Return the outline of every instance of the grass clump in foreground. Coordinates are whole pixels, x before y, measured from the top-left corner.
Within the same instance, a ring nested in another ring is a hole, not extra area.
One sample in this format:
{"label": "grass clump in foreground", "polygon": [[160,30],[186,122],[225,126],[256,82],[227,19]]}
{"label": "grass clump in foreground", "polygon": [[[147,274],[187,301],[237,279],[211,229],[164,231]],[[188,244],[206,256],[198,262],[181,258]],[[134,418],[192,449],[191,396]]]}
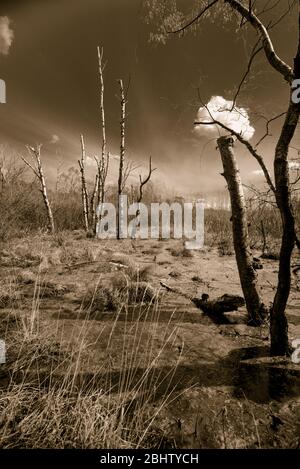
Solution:
{"label": "grass clump in foreground", "polygon": [[[158,330],[162,328],[158,321],[159,303],[154,299],[143,310],[141,305],[136,305],[137,322],[118,322],[119,312],[115,313],[108,329],[102,328],[96,336],[91,334],[92,322],[88,320],[81,321],[80,330],[76,329],[66,340],[59,320],[43,321],[37,307],[9,327],[6,332],[7,353],[8,359],[2,370],[0,396],[0,448],[133,448],[158,446],[162,436],[157,429],[156,422],[160,412],[172,397],[171,381],[180,357],[175,360],[169,375],[159,376],[158,367],[166,349],[173,347],[176,337],[175,328],[167,324],[161,345],[158,349]],[[155,393],[159,387],[161,391],[157,402]],[[96,363],[93,355],[100,348]],[[122,311],[126,310],[126,304],[122,304]]]}

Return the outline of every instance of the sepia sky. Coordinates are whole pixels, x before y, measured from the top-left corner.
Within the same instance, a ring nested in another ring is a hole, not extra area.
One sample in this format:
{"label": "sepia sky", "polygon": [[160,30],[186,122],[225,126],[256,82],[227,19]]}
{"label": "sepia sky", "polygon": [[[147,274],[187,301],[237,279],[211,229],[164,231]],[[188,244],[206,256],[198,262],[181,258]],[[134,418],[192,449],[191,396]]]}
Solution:
{"label": "sepia sky", "polygon": [[[7,88],[7,104],[0,104],[0,143],[9,145],[17,154],[26,152],[24,145],[39,142],[44,142],[44,158],[49,179],[53,180],[58,165],[68,166],[75,165],[80,154],[79,134],[84,133],[88,155],[92,156],[100,152],[99,99],[99,86],[96,46],[102,44],[107,62],[105,73],[105,94],[108,146],[113,154],[119,154],[119,110],[117,78],[122,78],[126,84],[129,79],[127,135],[127,156],[143,165],[150,154],[158,170],[155,175],[162,183],[178,192],[206,192],[221,189],[225,186],[221,173],[220,160],[213,137],[194,130],[193,123],[199,107],[198,88],[204,101],[208,102],[213,95],[229,100],[247,66],[247,52],[255,36],[235,34],[230,26],[223,28],[221,20],[213,24],[205,20],[197,34],[187,34],[183,39],[173,35],[165,46],[149,43],[149,26],[142,21],[142,0],[0,0],[0,16],[9,18],[14,37],[7,35],[8,31],[4,23],[0,36],[0,78],[5,80]],[[258,54],[254,68],[255,74],[250,78],[247,88],[241,95],[239,105],[249,110],[250,122],[255,131],[251,142],[255,143],[264,132],[264,115],[270,117],[286,110],[288,101],[288,88],[280,77],[268,65],[263,54]],[[293,11],[271,32],[278,54],[291,65],[297,42],[297,12]],[[259,178],[252,172],[258,169],[254,160],[241,148],[237,147],[239,163],[245,178]],[[273,137],[266,139],[260,150],[270,168],[273,148],[280,121],[272,126]],[[114,161],[110,178],[114,176],[118,162]],[[293,144],[300,147],[300,140],[297,135]]]}

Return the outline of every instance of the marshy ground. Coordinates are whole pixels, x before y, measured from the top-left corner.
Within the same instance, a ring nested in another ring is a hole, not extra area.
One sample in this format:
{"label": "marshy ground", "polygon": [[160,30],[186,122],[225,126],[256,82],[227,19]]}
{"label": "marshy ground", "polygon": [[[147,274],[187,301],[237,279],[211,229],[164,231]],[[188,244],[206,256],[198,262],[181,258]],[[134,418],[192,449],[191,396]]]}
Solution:
{"label": "marshy ground", "polygon": [[[50,447],[105,448],[109,447],[218,448],[294,448],[300,446],[300,366],[288,359],[269,358],[269,343],[268,320],[258,329],[246,325],[246,309],[224,315],[224,320],[216,324],[182,295],[164,290],[162,282],[193,297],[208,293],[211,299],[227,293],[242,295],[234,256],[221,247],[206,247],[201,251],[186,251],[179,240],[98,241],[86,238],[81,231],[53,236],[43,235],[2,242],[0,256],[0,302],[1,338],[7,342],[7,362],[0,365],[0,447]],[[260,289],[266,305],[272,301],[277,278],[278,264],[277,260],[261,259],[264,268],[258,271]],[[300,338],[300,281],[295,274],[287,311],[290,339]]]}

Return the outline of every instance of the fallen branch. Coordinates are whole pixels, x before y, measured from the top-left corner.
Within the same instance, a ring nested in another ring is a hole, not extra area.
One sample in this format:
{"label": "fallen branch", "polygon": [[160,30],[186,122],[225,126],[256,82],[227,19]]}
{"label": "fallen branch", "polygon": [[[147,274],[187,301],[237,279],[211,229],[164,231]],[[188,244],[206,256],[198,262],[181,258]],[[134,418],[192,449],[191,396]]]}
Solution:
{"label": "fallen branch", "polygon": [[197,308],[202,310],[206,314],[210,316],[218,316],[223,314],[227,312],[237,311],[239,307],[246,305],[243,297],[237,295],[225,294],[213,300],[209,300],[209,294],[202,294],[201,298],[192,297],[182,292],[178,289],[168,285],[162,281],[160,281],[160,285],[170,292],[175,293],[190,300],[190,301],[194,303]]}

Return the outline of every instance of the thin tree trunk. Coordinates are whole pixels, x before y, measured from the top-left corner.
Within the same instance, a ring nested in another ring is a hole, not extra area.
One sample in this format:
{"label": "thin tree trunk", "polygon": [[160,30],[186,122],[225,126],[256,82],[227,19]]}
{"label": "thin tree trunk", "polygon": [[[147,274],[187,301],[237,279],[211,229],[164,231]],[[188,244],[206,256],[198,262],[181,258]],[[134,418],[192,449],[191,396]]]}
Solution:
{"label": "thin tree trunk", "polygon": [[288,334],[288,325],[285,311],[290,292],[291,282],[291,259],[293,250],[295,246],[295,223],[291,200],[289,178],[288,151],[289,145],[295,131],[299,118],[299,105],[292,104],[291,102],[286,118],[279,141],[276,148],[274,165],[274,169],[276,188],[276,197],[277,205],[280,211],[283,230],[280,254],[279,264],[278,283],[276,293],[271,311],[271,321],[270,325],[271,341],[271,355],[289,355]]}
{"label": "thin tree trunk", "polygon": [[[271,355],[278,356],[289,355],[288,332],[288,324],[285,312],[287,303],[289,297],[291,284],[291,263],[292,253],[297,239],[295,225],[290,189],[290,181],[288,155],[289,146],[293,138],[299,121],[300,111],[300,104],[293,103],[290,97],[290,102],[283,127],[276,147],[274,164],[274,168],[276,191],[276,202],[281,214],[282,224],[283,230],[279,263],[278,283],[276,293],[271,311],[271,321],[270,325],[271,343]],[[299,34],[297,55],[294,60],[294,75],[295,79],[300,79],[300,16],[299,14],[298,34]]]}
{"label": "thin tree trunk", "polygon": [[94,187],[92,193],[90,200],[90,215],[91,225],[93,228],[95,234],[96,231],[97,221],[96,216],[96,212],[95,201],[96,195],[98,198],[98,183],[99,175],[97,172],[95,179]]}
{"label": "thin tree trunk", "polygon": [[[106,155],[106,148],[107,144],[106,139],[106,121],[105,117],[104,96],[105,89],[103,71],[104,73],[105,66],[103,63],[103,47],[101,50],[99,46],[97,48],[98,56],[98,60],[100,83],[100,111],[101,133],[102,138],[101,151],[101,155],[100,159],[101,160],[97,159],[97,192],[96,205],[98,208],[99,204],[104,204],[105,192],[105,185],[108,172],[109,162],[109,156]],[[98,215],[94,217],[93,225],[95,235],[96,231],[97,224],[101,218],[101,210]]]}
{"label": "thin tree trunk", "polygon": [[41,158],[41,149],[42,145],[40,144],[35,147],[29,146],[27,148],[31,153],[35,161],[34,165],[30,164],[22,155],[21,158],[24,162],[33,172],[37,178],[40,182],[41,187],[40,191],[42,195],[44,203],[46,210],[48,221],[48,231],[53,234],[55,233],[55,228],[54,219],[50,203],[48,197],[46,184],[42,165]]}
{"label": "thin tree trunk", "polygon": [[119,83],[120,87],[121,107],[120,133],[121,137],[120,146],[120,159],[119,166],[118,189],[118,200],[117,223],[117,239],[120,239],[120,225],[122,217],[122,212],[123,208],[121,207],[120,200],[120,196],[122,195],[123,183],[123,177],[125,154],[125,130],[126,108],[126,103],[124,89],[123,82],[120,78]]}
{"label": "thin tree trunk", "polygon": [[104,85],[103,70],[104,70],[102,62],[103,56],[103,48],[100,52],[100,48],[99,47],[97,48],[98,54],[99,65],[100,87],[100,110],[101,120],[102,142],[102,151],[101,156],[102,160],[104,160],[106,155],[106,125],[105,118],[104,97],[104,93],[105,89]]}
{"label": "thin tree trunk", "polygon": [[89,216],[88,197],[86,180],[85,175],[85,161],[86,157],[84,140],[83,135],[80,136],[81,146],[81,160],[77,160],[80,168],[81,176],[81,183],[82,201],[83,211],[85,230],[88,234],[89,230]]}
{"label": "thin tree trunk", "polygon": [[[101,133],[102,137],[101,152],[101,159],[97,162],[98,176],[97,199],[97,206],[104,201],[104,182],[103,173],[105,170],[106,141],[106,127],[105,118],[104,97],[105,85],[104,87],[103,69],[103,65],[102,61],[103,57],[103,50],[99,46],[97,47],[98,57],[99,72],[100,82],[100,111]],[[94,230],[96,231],[97,220],[98,222],[101,215],[95,219],[95,223]]]}
{"label": "thin tree trunk", "polygon": [[[156,168],[152,168],[152,159],[150,155],[149,162],[149,171],[147,176],[143,180],[141,175],[139,175],[139,181],[140,181],[137,200],[138,206],[137,214],[136,215],[135,228],[132,234],[132,239],[135,239],[137,231],[140,225],[140,204],[142,203],[143,197],[143,190],[144,188],[150,180],[153,172],[157,169]],[[133,198],[133,186],[131,186],[132,190],[132,200]]]}
{"label": "thin tree trunk", "polygon": [[257,290],[257,276],[252,264],[253,262],[252,255],[249,246],[248,226],[245,201],[243,189],[237,164],[232,147],[235,139],[227,136],[218,138],[218,145],[221,156],[224,171],[223,175],[227,183],[230,196],[232,212],[232,222],[233,240],[237,264],[242,288],[247,308],[250,325],[260,325],[262,320],[263,306]]}
{"label": "thin tree trunk", "polygon": [[37,159],[38,169],[40,176],[41,187],[41,191],[46,209],[48,218],[48,229],[53,235],[55,231],[55,227],[53,215],[50,203],[48,197],[47,193],[47,189],[44,175],[41,161],[40,156],[40,149],[37,154]]}
{"label": "thin tree trunk", "polygon": [[267,248],[267,242],[265,229],[263,220],[261,220],[261,230],[263,241],[262,252],[262,256],[264,256]]}

